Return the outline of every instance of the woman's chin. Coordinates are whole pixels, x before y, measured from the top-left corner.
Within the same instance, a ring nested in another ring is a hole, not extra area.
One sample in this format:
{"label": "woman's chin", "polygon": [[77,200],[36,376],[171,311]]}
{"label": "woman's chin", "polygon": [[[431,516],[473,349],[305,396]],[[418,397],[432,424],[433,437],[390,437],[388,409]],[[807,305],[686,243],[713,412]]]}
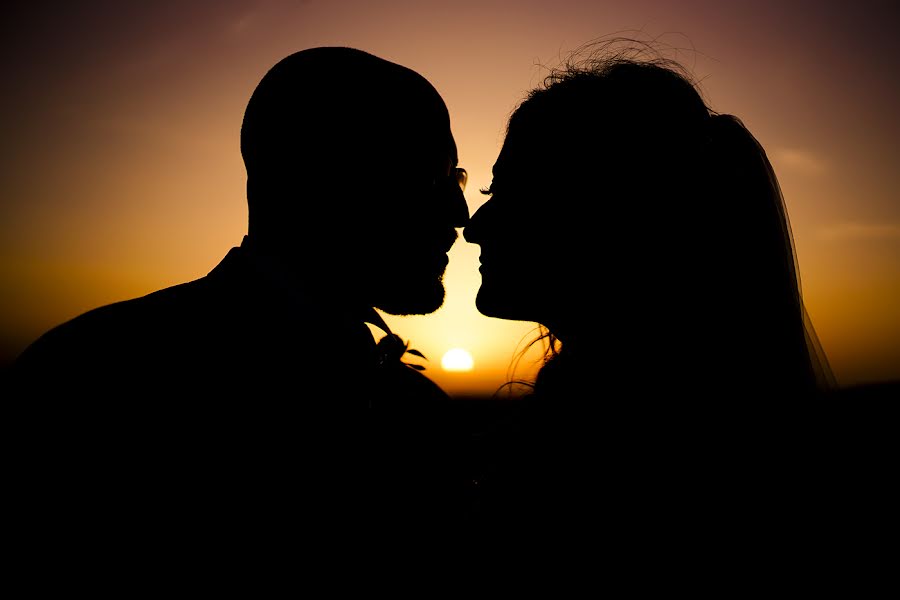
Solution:
{"label": "woman's chin", "polygon": [[529,320],[521,316],[521,308],[517,302],[521,297],[521,293],[518,297],[508,294],[498,294],[483,285],[476,296],[476,307],[481,314],[491,317],[510,320]]}

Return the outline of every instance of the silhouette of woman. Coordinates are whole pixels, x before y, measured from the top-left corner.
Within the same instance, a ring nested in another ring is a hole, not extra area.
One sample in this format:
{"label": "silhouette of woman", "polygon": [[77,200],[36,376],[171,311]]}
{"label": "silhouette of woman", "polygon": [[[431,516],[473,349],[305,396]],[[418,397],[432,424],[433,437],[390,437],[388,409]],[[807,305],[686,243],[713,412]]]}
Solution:
{"label": "silhouette of woman", "polygon": [[[550,357],[538,375],[534,392],[582,396],[598,385],[632,393],[679,389],[692,394],[795,397],[814,395],[833,386],[830,371],[804,307],[788,218],[777,180],[764,150],[738,117],[710,110],[686,70],[674,61],[646,56],[646,49],[605,53],[611,47],[602,45],[586,58],[552,71],[541,88],[532,90],[511,116],[486,201],[463,232],[467,241],[481,245],[482,281],[476,303],[482,314],[507,319],[534,321],[546,327]],[[524,288],[525,282],[537,280],[552,293],[532,293]]]}
{"label": "silhouette of woman", "polygon": [[[617,50],[615,41],[583,48],[528,95],[510,117],[485,204],[473,216],[464,231],[465,240],[480,245],[482,282],[476,301],[479,311],[488,316],[539,323],[548,356],[509,427],[493,447],[500,449],[482,485],[485,524],[543,524],[560,531],[573,518],[581,529],[592,518],[610,516],[599,506],[661,526],[681,522],[701,507],[707,516],[743,510],[727,498],[750,502],[788,472],[790,436],[779,435],[795,425],[805,405],[833,387],[832,376],[804,307],[788,218],[777,179],[763,148],[739,118],[711,110],[686,68],[645,46],[632,44]],[[766,485],[753,485],[759,472],[767,472]],[[757,433],[778,443],[758,442]]]}

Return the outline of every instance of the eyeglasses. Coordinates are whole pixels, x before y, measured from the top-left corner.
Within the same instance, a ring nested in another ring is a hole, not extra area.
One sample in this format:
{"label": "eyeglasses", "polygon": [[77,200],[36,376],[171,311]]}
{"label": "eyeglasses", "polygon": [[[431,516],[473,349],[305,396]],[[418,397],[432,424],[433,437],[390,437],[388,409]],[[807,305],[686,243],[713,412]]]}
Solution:
{"label": "eyeglasses", "polygon": [[467,171],[463,168],[458,167],[451,170],[450,178],[455,180],[461,191],[465,191],[466,186],[468,177]]}
{"label": "eyeglasses", "polygon": [[436,178],[433,182],[435,189],[439,191],[447,191],[455,194],[457,188],[464,193],[468,177],[467,171],[463,168],[456,168],[452,168],[448,176]]}

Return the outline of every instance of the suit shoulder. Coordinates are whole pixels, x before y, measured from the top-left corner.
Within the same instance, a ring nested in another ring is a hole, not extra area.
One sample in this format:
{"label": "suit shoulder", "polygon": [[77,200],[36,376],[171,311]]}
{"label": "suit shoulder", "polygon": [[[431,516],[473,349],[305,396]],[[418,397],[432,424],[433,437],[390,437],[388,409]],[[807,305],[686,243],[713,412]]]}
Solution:
{"label": "suit shoulder", "polygon": [[59,361],[74,362],[121,351],[126,341],[132,338],[136,330],[152,330],[162,321],[161,314],[167,312],[166,307],[175,305],[174,299],[186,297],[192,288],[198,286],[195,281],[158,290],[143,296],[116,302],[94,308],[52,327],[27,346],[14,363],[15,369],[28,368],[40,364],[50,366]]}

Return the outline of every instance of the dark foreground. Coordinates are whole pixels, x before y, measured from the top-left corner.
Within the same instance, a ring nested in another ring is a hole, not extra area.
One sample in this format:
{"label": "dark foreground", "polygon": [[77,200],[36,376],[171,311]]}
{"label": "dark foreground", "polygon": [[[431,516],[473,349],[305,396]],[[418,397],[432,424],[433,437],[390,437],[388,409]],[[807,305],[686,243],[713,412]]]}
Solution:
{"label": "dark foreground", "polygon": [[[212,558],[228,565],[287,545],[314,549],[319,556],[412,534],[436,541],[465,538],[477,545],[478,534],[489,531],[535,535],[540,530],[570,537],[606,536],[606,543],[693,543],[700,539],[723,550],[748,539],[770,545],[764,551],[785,561],[798,552],[858,547],[872,536],[892,540],[898,531],[892,482],[897,472],[900,381],[847,388],[818,405],[787,412],[766,408],[746,413],[756,420],[750,427],[733,418],[720,422],[677,402],[647,405],[613,424],[583,420],[548,422],[521,424],[522,401],[460,396],[430,416],[436,420],[420,431],[400,418],[382,423],[373,436],[370,424],[350,423],[345,427],[300,426],[272,414],[220,416],[153,412],[111,414],[85,408],[90,399],[68,399],[64,420],[51,402],[5,422],[10,430],[6,490],[9,543],[23,559],[58,568],[60,556],[66,565],[103,564],[105,568],[146,571],[157,560],[197,565]],[[783,533],[798,550],[786,549]]]}

